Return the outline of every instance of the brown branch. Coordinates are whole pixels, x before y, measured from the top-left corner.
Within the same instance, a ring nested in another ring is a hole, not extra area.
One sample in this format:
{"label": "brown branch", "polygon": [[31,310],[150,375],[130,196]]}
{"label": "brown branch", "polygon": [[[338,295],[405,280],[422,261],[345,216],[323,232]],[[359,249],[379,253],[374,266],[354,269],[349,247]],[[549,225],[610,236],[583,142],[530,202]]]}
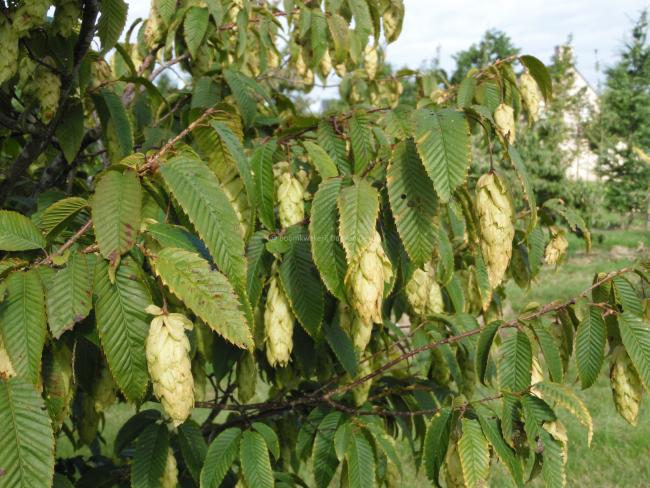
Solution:
{"label": "brown branch", "polygon": [[34,136],[23,148],[12,164],[7,176],[0,186],[0,206],[2,206],[20,178],[29,167],[48,146],[67,108],[71,93],[75,86],[74,81],[77,77],[83,60],[89,49],[94,35],[96,22],[99,11],[99,0],[85,0],[82,22],[78,39],[74,49],[73,67],[71,72],[67,75],[62,77],[60,103],[55,114],[42,136]]}
{"label": "brown branch", "polygon": [[59,248],[53,253],[41,260],[36,262],[35,264],[40,265],[47,264],[51,264],[53,257],[62,255],[69,248],[89,230],[92,226],[92,219],[89,219],[84,225]]}
{"label": "brown branch", "polygon": [[167,152],[173,148],[173,146],[199,126],[203,124],[206,118],[221,111],[213,108],[209,108],[177,135],[164,144],[159,151],[152,156],[148,158],[147,162],[141,167],[139,169],[139,174],[144,174],[148,172],[155,172],[158,166],[158,162]]}

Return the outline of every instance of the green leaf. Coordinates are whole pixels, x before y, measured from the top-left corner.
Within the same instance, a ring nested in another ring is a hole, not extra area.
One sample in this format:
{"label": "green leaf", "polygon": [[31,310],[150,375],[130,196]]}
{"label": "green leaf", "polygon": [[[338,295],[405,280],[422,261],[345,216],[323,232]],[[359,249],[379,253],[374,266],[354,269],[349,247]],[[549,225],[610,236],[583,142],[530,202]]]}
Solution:
{"label": "green leaf", "polygon": [[479,420],[483,433],[493,447],[498,457],[507,467],[517,487],[522,488],[524,485],[522,467],[513,450],[503,439],[501,426],[498,418],[490,418],[479,413]]}
{"label": "green leaf", "polygon": [[65,268],[58,270],[46,290],[48,318],[49,327],[53,336],[56,340],[65,332],[72,329],[75,324],[88,316],[92,307],[92,283],[86,255],[79,252],[73,252],[70,257]]}
{"label": "green leaf", "polygon": [[327,33],[328,27],[325,14],[320,8],[311,8],[311,17],[310,36],[312,52],[313,53],[310,65],[315,68],[318,66],[329,46],[329,41]]}
{"label": "green leaf", "polygon": [[198,483],[200,479],[200,474],[203,467],[205,458],[207,453],[207,445],[203,437],[200,426],[194,420],[189,419],[178,427],[178,441],[183,458],[194,481]]}
{"label": "green leaf", "polygon": [[253,340],[240,303],[232,287],[225,277],[217,271],[211,269],[209,263],[197,254],[176,248],[164,248],[151,259],[155,273],[162,279],[163,283],[199,317],[224,338],[239,347],[253,349]]}
{"label": "green leaf", "polygon": [[350,488],[370,488],[375,486],[375,460],[372,447],[366,437],[358,429],[351,432],[345,453],[347,462],[348,474],[348,479]]}
{"label": "green leaf", "polygon": [[102,49],[102,53],[105,53],[113,47],[118,40],[124,28],[127,18],[128,6],[124,0],[102,0],[100,7],[101,16],[97,24],[97,33],[101,43]]}
{"label": "green leaf", "polygon": [[103,350],[106,356],[113,378],[129,401],[139,401],[145,394],[149,378],[145,354],[145,342],[149,327],[148,317],[145,309],[152,301],[148,291],[141,278],[142,272],[134,261],[129,258],[123,260],[118,268],[114,284],[108,278],[109,267],[106,261],[99,259],[95,265],[94,287],[96,324]]}
{"label": "green leaf", "polygon": [[250,206],[255,206],[257,197],[256,188],[251,167],[242,147],[240,140],[229,126],[222,122],[213,120],[210,124],[217,134],[221,143],[225,148],[237,168],[238,172],[244,183]]}
{"label": "green leaf", "polygon": [[310,159],[314,165],[323,180],[325,180],[329,178],[338,176],[339,172],[336,164],[325,150],[321,148],[318,144],[306,140],[303,145],[307,151]]}
{"label": "green leaf", "polygon": [[535,386],[534,391],[541,393],[546,400],[555,402],[575,416],[578,421],[588,429],[588,443],[590,446],[593,435],[593,423],[591,415],[586,405],[577,395],[572,389],[564,385],[545,381],[539,383]]}
{"label": "green leaf", "polygon": [[339,324],[334,321],[325,321],[323,324],[323,329],[326,341],[345,370],[351,377],[356,377],[358,368],[357,359],[354,345],[352,341]]}
{"label": "green leaf", "polygon": [[222,482],[239,453],[239,445],[242,431],[238,428],[228,428],[219,434],[211,443],[208,450],[203,468],[201,472],[200,483],[201,488],[219,488]]}
{"label": "green leaf", "polygon": [[140,227],[142,196],[142,190],[138,176],[134,171],[128,170],[123,173],[112,171],[107,172],[98,182],[95,193],[91,201],[93,224],[101,255],[112,262],[116,262],[120,255],[127,253],[134,245]]}
{"label": "green leaf", "polygon": [[525,332],[517,330],[515,332],[507,336],[503,342],[501,349],[501,360],[499,366],[499,379],[501,389],[512,392],[521,392],[530,386],[532,366],[532,350],[530,342]]}
{"label": "green leaf", "polygon": [[139,412],[127,420],[120,428],[115,439],[114,446],[114,454],[119,457],[123,450],[129,446],[140,434],[146,427],[158,421],[161,417],[161,413],[158,410],[148,409]]}
{"label": "green leaf", "polygon": [[257,113],[257,100],[265,96],[258,84],[240,72],[227,69],[223,69],[223,76],[231,91],[240,110],[245,126],[250,126],[253,122]]}
{"label": "green leaf", "polygon": [[176,0],[154,0],[153,4],[154,4],[156,9],[162,20],[165,25],[169,25],[170,24],[177,9],[177,4]]}
{"label": "green leaf", "polygon": [[45,301],[43,287],[40,275],[36,269],[23,272],[14,272],[5,280],[6,296],[0,304],[0,330],[5,348],[18,375],[36,385],[40,382],[41,358],[47,331],[46,326]]}
{"label": "green leaf", "polygon": [[253,422],[251,425],[252,428],[262,435],[266,443],[268,449],[272,456],[277,460],[280,458],[280,446],[278,437],[275,431],[268,425],[262,422]]}
{"label": "green leaf", "polygon": [[357,111],[350,117],[349,124],[349,132],[352,150],[354,157],[354,172],[360,174],[366,169],[372,158],[372,145],[373,137],[370,125],[370,119],[365,111]]}
{"label": "green leaf", "polygon": [[240,223],[234,210],[214,175],[203,162],[184,156],[178,156],[171,159],[159,168],[165,182],[207,246],[218,267],[229,279],[239,294],[245,296],[246,278],[246,262],[244,256],[244,243],[240,230]]}
{"label": "green leaf", "polygon": [[88,206],[88,202],[84,198],[76,197],[68,197],[57,201],[48,207],[43,213],[38,226],[47,238],[50,234],[55,235],[64,227],[82,210]]}
{"label": "green leaf", "polygon": [[38,229],[30,219],[17,212],[5,210],[0,210],[0,251],[21,251],[35,249],[44,248],[46,244],[45,240]]}
{"label": "green leaf", "polygon": [[432,418],[427,430],[423,448],[424,450],[423,459],[428,479],[433,482],[436,486],[440,486],[439,481],[439,477],[440,469],[445,460],[449,443],[451,430],[452,411],[448,408],[443,408],[438,415]]}
{"label": "green leaf", "polygon": [[598,378],[604,359],[604,351],[606,340],[606,326],[599,308],[595,307],[590,307],[578,327],[576,335],[576,360],[579,378],[583,389],[590,388]]}
{"label": "green leaf", "polygon": [[470,149],[469,127],[463,112],[447,109],[439,110],[421,109],[415,112],[415,138],[417,149],[426,170],[442,203],[449,201],[454,190],[464,182],[469,166],[471,154]]}
{"label": "green leaf", "polygon": [[258,231],[249,239],[247,250],[248,267],[247,286],[247,293],[253,308],[256,307],[262,293],[263,287],[271,270],[271,266],[273,261],[272,255],[266,249],[265,243],[268,236],[264,231]]}
{"label": "green leaf", "polygon": [[551,380],[560,383],[563,381],[563,368],[562,361],[559,349],[554,339],[546,328],[539,324],[531,326],[534,332],[541,349],[544,355],[545,362],[550,374]]}
{"label": "green leaf", "polygon": [[[117,145],[115,146],[117,153],[111,153],[111,157],[114,159],[113,164],[128,156],[134,152],[134,142],[133,131],[130,120],[125,107],[122,102],[121,97],[113,91],[106,89],[102,89],[100,93],[101,99],[105,107],[108,117],[102,120],[105,132],[114,131]],[[108,148],[113,151],[113,144]],[[98,97],[95,97],[96,102]]]}
{"label": "green leaf", "polygon": [[485,379],[490,350],[497,332],[502,324],[502,321],[497,320],[490,323],[486,326],[482,330],[477,343],[476,364],[476,371],[479,379],[484,385],[486,384]]}
{"label": "green leaf", "polygon": [[84,123],[84,114],[83,105],[79,102],[71,100],[66,107],[63,117],[64,123],[58,125],[55,131],[56,138],[61,148],[65,158],[68,163],[72,163],[75,159],[80,148],[85,134]]}
{"label": "green leaf", "polygon": [[395,148],[387,172],[387,186],[390,203],[397,229],[406,250],[416,266],[421,266],[431,259],[436,240],[436,232],[434,224],[434,219],[437,208],[437,203],[431,182],[428,177],[416,150],[415,144],[411,140],[407,140],[398,144]]}
{"label": "green leaf", "polygon": [[345,300],[344,278],[347,270],[347,265],[345,257],[345,252],[339,241],[337,201],[342,181],[338,179],[331,179],[321,183],[314,197],[309,228],[311,240],[313,259],[324,283],[330,293],[340,300]]}
{"label": "green leaf", "polygon": [[457,101],[457,106],[460,108],[465,108],[471,106],[476,88],[476,78],[473,76],[468,76],[462,80],[458,88]]}
{"label": "green leaf", "polygon": [[30,488],[51,486],[54,473],[54,438],[51,424],[43,400],[33,386],[19,377],[0,380],[0,464],[2,471],[0,478],[0,485],[9,488]]}
{"label": "green leaf", "polygon": [[147,225],[146,232],[154,238],[159,243],[161,247],[174,247],[184,249],[188,251],[198,253],[206,259],[210,259],[210,255],[204,244],[200,239],[183,227],[176,225],[155,222]]}
{"label": "green leaf", "polygon": [[447,285],[452,279],[454,275],[454,254],[452,244],[447,233],[447,232],[443,226],[437,226],[436,233],[437,240],[435,248],[436,247],[439,259],[437,265],[436,275],[439,282],[443,285]]}
{"label": "green leaf", "polygon": [[632,284],[624,276],[617,276],[612,281],[616,299],[622,306],[624,311],[639,316],[643,316],[643,304],[636,292]]}
{"label": "green leaf", "polygon": [[328,414],[320,423],[316,431],[312,454],[312,463],[316,488],[327,488],[335,475],[339,462],[334,445],[334,435],[342,419],[342,413],[335,411]]}
{"label": "green leaf", "polygon": [[359,419],[365,427],[367,431],[371,433],[376,447],[386,454],[388,461],[395,465],[400,475],[403,475],[402,465],[400,457],[397,452],[396,443],[395,439],[387,433],[385,424],[376,417],[366,416]]}
{"label": "green leaf", "polygon": [[549,405],[542,399],[527,393],[527,394],[522,395],[520,399],[524,416],[524,429],[529,439],[533,439],[537,438],[542,430],[543,423],[549,421],[553,421],[556,419],[556,415]]}
{"label": "green leaf", "polygon": [[257,432],[248,430],[244,432],[241,437],[239,456],[243,474],[246,481],[249,486],[257,488],[272,488],[274,484],[273,474],[270,462],[269,454],[266,443],[263,437]]}
{"label": "green leaf", "polygon": [[309,238],[305,228],[298,226],[291,226],[283,237],[290,244],[287,252],[283,254],[283,258],[279,271],[282,287],[290,303],[295,316],[310,336],[316,337],[319,333],[324,311],[324,302],[322,285],[316,268],[312,260]]}
{"label": "green leaf", "polygon": [[563,448],[560,442],[552,438],[550,434],[543,430],[540,434],[540,438],[543,448],[542,476],[545,482],[545,486],[549,488],[562,488],[566,486],[566,479],[565,464]]}
{"label": "green leaf", "polygon": [[524,190],[524,196],[528,204],[530,215],[528,226],[528,232],[530,233],[536,225],[537,221],[537,206],[535,194],[525,165],[519,153],[515,147],[509,144],[508,151],[509,158],[513,165]]}
{"label": "green leaf", "polygon": [[368,6],[367,0],[348,0],[348,4],[353,15],[355,23],[355,32],[359,35],[362,47],[366,45],[368,40],[369,35],[373,32],[373,27],[372,20]]}
{"label": "green leaf", "polygon": [[552,79],[545,65],[540,60],[533,56],[529,55],[521,55],[519,58],[522,63],[528,70],[532,77],[535,79],[544,98],[548,102],[552,97]]}
{"label": "green leaf", "polygon": [[472,488],[484,486],[489,474],[489,468],[490,456],[488,443],[483,433],[479,422],[471,419],[464,418],[461,420],[462,426],[462,435],[458,443],[458,449],[463,473],[463,477],[468,488]]}
{"label": "green leaf", "polygon": [[346,252],[348,264],[356,259],[363,253],[370,242],[374,232],[379,209],[379,200],[377,191],[373,188],[369,182],[363,179],[356,179],[353,185],[344,188],[339,192],[338,205],[340,217],[340,225],[339,232],[343,246]]}
{"label": "green leaf", "polygon": [[324,119],[319,122],[317,133],[318,144],[329,154],[336,164],[341,174],[350,174],[353,170],[347,155],[346,142],[336,130],[329,119]]}
{"label": "green leaf", "polygon": [[626,350],[632,361],[646,390],[650,391],[650,327],[648,323],[639,317],[630,312],[625,312],[619,315],[619,326],[622,340]]}
{"label": "green leaf", "polygon": [[265,227],[270,230],[275,230],[274,199],[274,186],[273,167],[274,155],[277,149],[277,141],[271,140],[266,143],[258,147],[254,153],[251,160],[251,165],[254,175],[256,187],[256,192],[259,202],[259,217]]}
{"label": "green leaf", "polygon": [[134,457],[131,466],[131,488],[159,488],[161,478],[164,472],[168,454],[170,448],[169,441],[169,435],[166,425],[152,424],[144,429],[137,439]]}
{"label": "green leaf", "polygon": [[349,26],[347,21],[340,15],[334,12],[329,12],[326,17],[333,44],[332,59],[338,63],[346,62],[345,61],[348,55],[350,42],[349,35]]}
{"label": "green leaf", "polygon": [[183,31],[185,42],[189,52],[192,57],[196,56],[196,52],[205,37],[209,21],[209,15],[208,8],[195,7],[190,7],[185,16],[183,26]]}

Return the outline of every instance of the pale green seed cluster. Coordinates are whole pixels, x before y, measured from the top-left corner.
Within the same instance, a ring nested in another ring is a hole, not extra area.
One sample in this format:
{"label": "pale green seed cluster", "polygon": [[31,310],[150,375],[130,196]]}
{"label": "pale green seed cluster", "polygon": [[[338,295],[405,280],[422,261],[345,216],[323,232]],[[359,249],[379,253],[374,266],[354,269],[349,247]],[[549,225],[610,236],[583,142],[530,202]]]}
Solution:
{"label": "pale green seed cluster", "polygon": [[152,305],[147,308],[147,312],[155,316],[152,320],[146,342],[146,354],[149,372],[152,380],[154,394],[160,400],[163,407],[175,426],[182,424],[189,416],[194,404],[194,385],[189,354],[191,346],[184,330],[193,328],[192,322],[182,314],[174,313],[165,314],[159,307]]}
{"label": "pale green seed cluster", "polygon": [[476,188],[476,208],[479,221],[481,236],[481,247],[488,274],[490,285],[494,290],[502,281],[512,255],[512,241],[514,237],[514,209],[509,195],[505,187],[494,172],[483,175],[478,181]]}
{"label": "pale green seed cluster", "polygon": [[267,297],[266,306],[264,313],[265,337],[267,359],[272,366],[286,366],[290,359],[291,352],[293,348],[293,337],[294,317],[291,311],[290,304],[285,294],[281,288],[278,275],[271,278]]}

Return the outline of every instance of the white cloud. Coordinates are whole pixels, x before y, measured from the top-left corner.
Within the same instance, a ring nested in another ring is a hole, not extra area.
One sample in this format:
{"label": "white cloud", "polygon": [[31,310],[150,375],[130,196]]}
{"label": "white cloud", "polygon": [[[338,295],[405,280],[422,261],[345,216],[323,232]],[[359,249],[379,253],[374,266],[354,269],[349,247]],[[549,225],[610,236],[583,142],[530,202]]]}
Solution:
{"label": "white cloud", "polygon": [[648,0],[620,0],[615,3],[610,0],[493,0],[489,1],[467,0],[457,0],[441,2],[432,0],[405,0],[406,13],[402,34],[399,39],[388,47],[388,60],[397,66],[405,65],[416,69],[422,62],[433,59],[439,46],[441,51],[441,61],[444,68],[449,69],[453,67],[452,55],[478,41],[487,29],[496,28],[505,31],[524,52],[539,57],[545,62],[549,60],[556,45],[565,42],[569,35],[573,33],[573,43],[579,69],[592,84],[596,85],[598,77],[595,67],[597,49],[600,65],[611,65],[623,44],[624,35],[630,30],[631,20],[636,18],[641,9],[648,6]]}

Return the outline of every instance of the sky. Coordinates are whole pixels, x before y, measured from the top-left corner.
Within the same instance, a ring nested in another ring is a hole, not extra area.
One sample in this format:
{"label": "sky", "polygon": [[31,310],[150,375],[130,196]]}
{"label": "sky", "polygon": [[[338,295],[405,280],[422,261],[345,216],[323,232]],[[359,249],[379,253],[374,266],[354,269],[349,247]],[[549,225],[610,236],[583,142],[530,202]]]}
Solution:
{"label": "sky", "polygon": [[[416,68],[433,59],[439,48],[442,67],[448,70],[454,68],[453,54],[479,41],[485,31],[491,28],[497,28],[507,33],[524,54],[531,54],[546,62],[550,60],[555,46],[565,42],[569,35],[573,35],[573,44],[579,70],[595,89],[603,78],[596,68],[596,63],[600,62],[601,70],[615,62],[633,22],[644,7],[650,7],[650,0],[443,0],[404,0],[406,13],[401,37],[387,47],[387,59],[398,68],[405,66]],[[138,17],[147,16],[150,0],[127,0],[129,7],[128,25]]]}

